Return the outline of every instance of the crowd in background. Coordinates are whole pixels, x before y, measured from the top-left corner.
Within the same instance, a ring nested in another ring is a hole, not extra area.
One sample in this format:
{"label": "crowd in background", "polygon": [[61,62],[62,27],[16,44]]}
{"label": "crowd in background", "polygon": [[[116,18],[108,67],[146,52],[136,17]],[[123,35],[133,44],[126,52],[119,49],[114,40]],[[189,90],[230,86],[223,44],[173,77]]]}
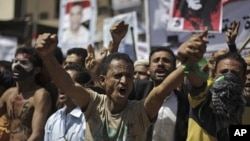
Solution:
{"label": "crowd in background", "polygon": [[239,21],[232,23],[225,36],[228,45],[215,52],[209,58],[204,58],[208,41],[207,35],[208,29],[193,35],[179,46],[177,54],[166,46],[152,47],[148,59],[132,61],[128,55],[118,52],[119,44],[128,31],[129,25],[122,21],[112,26],[110,30],[113,39],[108,48],[104,48],[96,54],[91,44],[86,49],[82,47],[76,47],[68,50],[65,57],[57,44],[57,36],[49,33],[39,34],[35,47],[18,47],[12,62],[1,60],[0,65],[0,140],[7,141],[43,141],[102,141],[182,141],[186,140],[191,141],[197,140],[204,141],[229,141],[229,126],[250,124],[250,55],[242,57],[235,43],[240,25]]}

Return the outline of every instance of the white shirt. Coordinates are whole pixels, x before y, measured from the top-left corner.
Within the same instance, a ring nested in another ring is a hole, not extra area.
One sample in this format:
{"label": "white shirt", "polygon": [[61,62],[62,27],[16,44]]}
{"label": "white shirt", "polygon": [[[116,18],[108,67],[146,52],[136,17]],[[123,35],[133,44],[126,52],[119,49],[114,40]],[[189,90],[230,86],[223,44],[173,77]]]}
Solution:
{"label": "white shirt", "polygon": [[79,45],[85,45],[83,44],[89,43],[90,39],[90,34],[89,30],[82,26],[81,25],[77,33],[75,34],[72,33],[70,29],[67,29],[64,33],[63,31],[62,38],[62,44],[67,45],[73,45],[77,46],[77,45],[81,46]]}
{"label": "white shirt", "polygon": [[66,114],[66,106],[63,107],[50,116],[46,123],[45,128],[45,132],[44,141],[66,141],[64,140],[71,141],[84,141],[85,129],[85,119],[84,115],[79,107],[77,107],[71,111],[67,116]]}
{"label": "white shirt", "polygon": [[154,125],[154,127],[152,141],[174,141],[175,129],[176,119],[178,104],[178,100],[176,95],[175,95],[173,91],[169,96],[165,98],[164,102],[159,111],[157,119]]}

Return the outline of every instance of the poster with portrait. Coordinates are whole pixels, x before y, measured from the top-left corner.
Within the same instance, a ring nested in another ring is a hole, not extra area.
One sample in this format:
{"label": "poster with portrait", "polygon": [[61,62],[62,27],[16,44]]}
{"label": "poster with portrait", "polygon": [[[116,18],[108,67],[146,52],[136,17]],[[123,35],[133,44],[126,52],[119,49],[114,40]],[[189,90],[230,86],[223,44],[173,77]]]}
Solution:
{"label": "poster with portrait", "polygon": [[134,11],[132,12],[126,13],[117,15],[113,17],[104,19],[103,34],[103,41],[104,47],[108,47],[109,43],[112,39],[109,29],[116,23],[120,21],[123,21],[130,25],[129,26],[128,31],[126,35],[121,42],[119,46],[119,50],[117,51],[128,54],[132,60],[136,60],[137,56],[137,49],[138,34],[137,23],[137,19],[136,12]]}
{"label": "poster with portrait", "polygon": [[74,47],[81,47],[86,48],[88,44],[93,44],[95,30],[96,12],[96,7],[95,0],[61,0],[60,3],[60,9],[59,28],[58,33],[59,39],[58,46],[62,48],[63,53],[65,54],[68,49]]}
{"label": "poster with portrait", "polygon": [[203,30],[205,26],[208,27],[209,31],[212,32],[221,32],[222,14],[222,4],[223,6],[222,0],[173,0],[172,5],[170,8],[171,12],[168,12],[171,14],[167,24],[167,30],[170,31],[199,31]]}

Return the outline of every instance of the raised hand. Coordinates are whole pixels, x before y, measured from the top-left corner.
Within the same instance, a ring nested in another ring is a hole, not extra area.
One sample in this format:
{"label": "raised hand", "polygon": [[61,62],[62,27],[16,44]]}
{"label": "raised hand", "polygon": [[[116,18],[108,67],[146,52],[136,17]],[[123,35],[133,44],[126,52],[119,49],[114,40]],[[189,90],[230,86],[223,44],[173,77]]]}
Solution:
{"label": "raised hand", "polygon": [[129,25],[123,21],[121,21],[115,24],[111,27],[110,31],[112,38],[112,40],[109,45],[109,52],[111,53],[118,52],[118,48],[121,41],[125,36],[127,34],[128,28]]}
{"label": "raised hand", "polygon": [[240,24],[239,20],[238,22],[234,21],[231,23],[231,27],[229,28],[228,29],[226,33],[226,38],[227,44],[231,45],[229,44],[235,44],[235,41],[237,37],[240,25]]}
{"label": "raised hand", "polygon": [[181,62],[184,63],[188,60],[190,61],[188,62],[196,63],[203,58],[203,56],[206,51],[206,45],[208,42],[207,33],[208,35],[208,30],[206,27],[205,30],[201,33],[197,35],[197,34],[192,35],[190,39],[189,39],[180,46],[178,50],[178,56]]}
{"label": "raised hand", "polygon": [[88,71],[90,74],[92,79],[96,79],[98,76],[98,67],[102,61],[107,55],[107,51],[109,51],[105,48],[102,48],[97,55],[96,57],[95,54],[95,53],[93,48],[91,44],[87,47],[87,52],[88,54],[85,60],[85,66]]}
{"label": "raised hand", "polygon": [[109,50],[105,48],[101,48],[96,57],[96,62],[101,63],[103,59],[107,56],[108,51]]}
{"label": "raised hand", "polygon": [[45,33],[44,34],[40,34],[37,39],[35,45],[35,47],[37,51],[41,57],[48,55],[53,54],[53,53],[57,46],[57,36],[55,34]]}
{"label": "raised hand", "polygon": [[91,71],[92,70],[96,63],[95,57],[95,53],[93,48],[91,44],[89,44],[87,48],[87,56],[85,60],[85,66],[88,71]]}

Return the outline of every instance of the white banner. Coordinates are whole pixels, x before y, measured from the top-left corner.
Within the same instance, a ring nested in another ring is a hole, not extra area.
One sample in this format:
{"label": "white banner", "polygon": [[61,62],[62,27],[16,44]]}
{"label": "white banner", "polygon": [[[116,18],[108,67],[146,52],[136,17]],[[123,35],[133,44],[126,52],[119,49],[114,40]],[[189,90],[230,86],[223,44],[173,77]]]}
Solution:
{"label": "white banner", "polygon": [[146,59],[150,58],[149,57],[150,51],[150,49],[147,43],[145,42],[137,42],[137,60]]}
{"label": "white banner", "polygon": [[133,61],[134,59],[135,61],[136,57],[138,36],[137,21],[136,12],[129,12],[131,13],[126,13],[115,16],[111,18],[108,18],[104,19],[103,34],[103,41],[104,47],[108,47],[109,43],[112,39],[110,32],[110,28],[116,23],[120,21],[124,21],[129,24],[128,31],[126,35],[120,44],[118,52],[127,53]]}
{"label": "white banner", "polygon": [[4,36],[0,36],[0,60],[11,61],[12,61],[12,60],[14,57],[15,52],[17,48],[17,38],[15,37]]}
{"label": "white banner", "polygon": [[59,39],[58,46],[62,48],[63,53],[65,54],[67,50],[73,47],[81,47],[86,48],[88,44],[93,44],[94,42],[94,38],[96,23],[96,19],[97,11],[96,4],[95,0],[61,0],[60,3],[60,13],[59,24],[58,35]]}
{"label": "white banner", "polygon": [[[222,48],[227,48],[225,32],[228,27],[230,27],[230,23],[234,20],[242,22],[241,23],[238,36],[236,40],[236,44],[238,48],[242,45],[245,40],[250,36],[250,10],[249,6],[250,4],[250,0],[234,0],[234,1],[226,3],[223,7],[222,18],[222,33],[211,33],[211,31],[208,35],[209,41],[207,49],[207,54],[205,55],[208,55],[212,52],[218,50]],[[161,19],[167,19],[166,14],[165,15],[166,10],[165,7],[159,6],[164,2],[168,2],[171,4],[171,0],[149,0],[148,6],[149,6],[149,21],[148,25],[150,36],[150,46],[166,45],[175,46],[174,51],[176,51],[177,45],[185,41],[190,37],[192,33],[190,32],[173,32],[167,31],[165,27],[167,26],[167,21]],[[249,43],[246,48],[250,47]],[[177,37],[175,38],[172,37]]]}

